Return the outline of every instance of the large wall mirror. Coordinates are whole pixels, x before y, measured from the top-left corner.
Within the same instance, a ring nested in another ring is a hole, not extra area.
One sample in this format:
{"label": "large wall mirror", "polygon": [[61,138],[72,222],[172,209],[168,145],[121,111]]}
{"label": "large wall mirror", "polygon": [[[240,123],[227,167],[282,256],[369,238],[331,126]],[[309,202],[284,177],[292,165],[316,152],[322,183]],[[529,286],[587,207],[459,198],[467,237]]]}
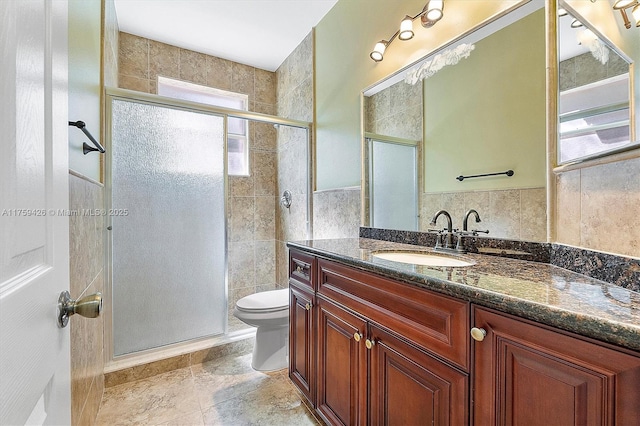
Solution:
{"label": "large wall mirror", "polygon": [[[480,230],[489,230],[489,237],[533,241],[547,241],[547,132],[546,37],[544,0],[524,0],[504,14],[425,58],[419,63],[363,90],[362,102],[363,156],[363,225],[394,229],[427,231],[435,212],[443,208],[451,214],[454,228],[461,228],[464,215],[470,208],[478,211],[483,222],[473,225]],[[557,17],[559,41],[569,38],[583,52],[565,53],[565,47],[559,48],[559,124],[558,151],[562,156],[555,164],[570,163],[634,148],[639,144],[634,136],[634,96],[630,95],[634,77],[634,65],[640,50],[636,48],[626,50],[603,37],[598,22],[591,22],[575,10],[595,5],[606,11],[607,19],[615,24],[614,10],[597,3],[569,0],[566,9],[599,39],[608,51],[608,59],[602,63],[591,50],[584,50],[589,38],[578,41],[575,31],[568,36],[563,35],[561,27],[568,18]],[[405,83],[405,76],[424,64],[464,45],[468,53],[414,84]],[[410,203],[413,189],[402,199],[396,198],[391,202],[376,194],[377,181],[386,181],[388,188],[405,187],[408,172],[413,173],[417,194],[415,203]],[[415,155],[382,155],[384,166],[377,167],[376,142],[392,148],[416,145]],[[486,175],[490,176],[457,180],[459,176]],[[495,174],[511,170],[513,175]],[[601,10],[591,16],[603,17]],[[571,8],[572,3],[579,3],[579,7]]]}
{"label": "large wall mirror", "polygon": [[633,148],[639,144],[634,141],[634,127],[631,65],[634,61],[606,38],[598,28],[598,23],[590,21],[582,16],[563,1],[559,1],[557,22],[559,73],[558,126],[557,161],[559,165],[578,162]]}
{"label": "large wall mirror", "polygon": [[[379,228],[427,231],[435,212],[443,208],[451,214],[454,228],[461,228],[465,212],[472,208],[479,212],[482,222],[474,225],[480,230],[489,230],[490,237],[546,241],[545,78],[545,13],[543,0],[521,1],[519,6],[427,57],[422,62],[363,91],[363,225]],[[392,203],[380,195],[380,187],[390,187],[395,199]],[[428,68],[439,71],[426,73],[428,78],[415,78],[416,70]],[[403,184],[412,172],[415,184],[411,187]],[[387,147],[384,155],[377,154],[379,144]],[[459,176],[485,175],[493,176],[458,179]],[[408,155],[390,155],[390,151],[404,152]],[[416,202],[412,204],[413,188],[417,191]],[[408,154],[415,144],[415,155]],[[502,172],[513,170],[511,177]]]}

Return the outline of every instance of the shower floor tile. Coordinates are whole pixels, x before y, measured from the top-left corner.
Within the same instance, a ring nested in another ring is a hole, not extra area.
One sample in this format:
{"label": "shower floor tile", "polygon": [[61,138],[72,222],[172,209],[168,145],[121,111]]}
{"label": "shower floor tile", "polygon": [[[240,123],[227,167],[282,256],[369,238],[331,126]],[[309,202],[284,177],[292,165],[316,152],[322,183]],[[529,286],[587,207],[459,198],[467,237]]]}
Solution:
{"label": "shower floor tile", "polygon": [[301,397],[288,378],[286,369],[268,373],[257,372],[250,367],[251,354],[231,356],[158,375],[153,377],[107,388],[104,393],[96,421],[96,425],[228,425],[232,426],[257,425],[299,426],[320,424],[303,403]]}

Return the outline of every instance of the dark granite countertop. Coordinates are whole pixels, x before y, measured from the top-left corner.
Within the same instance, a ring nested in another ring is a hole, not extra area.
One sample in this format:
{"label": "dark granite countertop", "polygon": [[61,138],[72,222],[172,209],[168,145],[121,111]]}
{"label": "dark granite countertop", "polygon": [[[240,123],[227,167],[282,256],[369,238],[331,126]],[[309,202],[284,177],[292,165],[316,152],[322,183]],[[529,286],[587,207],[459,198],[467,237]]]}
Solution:
{"label": "dark granite countertop", "polygon": [[354,267],[498,310],[599,340],[639,351],[640,347],[640,293],[633,291],[548,264],[479,254],[442,254],[476,262],[472,267],[442,267],[424,266],[394,262],[373,257],[372,252],[402,250],[402,251],[435,253],[430,248],[413,245],[362,238],[288,242],[288,246],[343,263]]}

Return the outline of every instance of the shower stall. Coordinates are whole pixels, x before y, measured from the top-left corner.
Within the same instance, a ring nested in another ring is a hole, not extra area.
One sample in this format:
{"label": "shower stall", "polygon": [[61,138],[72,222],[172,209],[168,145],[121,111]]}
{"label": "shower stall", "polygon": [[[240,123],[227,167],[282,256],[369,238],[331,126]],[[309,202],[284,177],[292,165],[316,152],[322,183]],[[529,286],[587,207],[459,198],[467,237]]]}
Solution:
{"label": "shower stall", "polygon": [[[180,351],[189,345],[212,346],[252,332],[230,315],[236,300],[248,294],[281,287],[282,268],[287,268],[283,240],[309,238],[311,233],[310,171],[310,124],[268,115],[222,108],[119,89],[108,89],[106,93],[107,155],[105,159],[106,187],[107,270],[105,347],[108,353],[107,362],[113,364],[121,360],[162,358],[165,351]],[[248,144],[249,175],[229,176],[227,164],[230,156],[227,135],[230,121],[247,120],[249,129]],[[282,185],[294,194],[292,206],[284,208],[279,202]],[[293,167],[297,177],[290,181],[291,167],[282,168],[293,151],[297,158]]]}

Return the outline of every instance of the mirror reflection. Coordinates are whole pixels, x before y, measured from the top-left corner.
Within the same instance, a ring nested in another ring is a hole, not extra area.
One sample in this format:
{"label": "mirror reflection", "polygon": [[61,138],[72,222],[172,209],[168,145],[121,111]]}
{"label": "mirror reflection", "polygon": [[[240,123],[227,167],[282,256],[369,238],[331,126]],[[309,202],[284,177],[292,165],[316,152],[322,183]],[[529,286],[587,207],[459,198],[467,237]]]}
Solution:
{"label": "mirror reflection", "polygon": [[612,47],[611,43],[598,34],[597,30],[582,18],[562,8],[559,12],[558,25],[559,87],[559,120],[558,163],[562,164],[590,157],[622,148],[631,144],[630,119],[630,99],[629,62]]}
{"label": "mirror reflection", "polygon": [[[363,161],[365,225],[395,229],[413,229],[407,224],[391,223],[381,226],[376,219],[385,209],[387,219],[396,216],[400,210],[416,209],[410,213],[418,217],[417,226],[420,231],[429,230],[432,216],[443,208],[450,213],[454,228],[461,229],[465,212],[474,208],[481,217],[480,229],[490,229],[489,237],[542,241],[546,240],[545,140],[545,19],[543,2],[535,1],[513,11],[425,60],[437,64],[436,54],[449,55],[463,44],[469,44],[468,55],[433,72],[421,73],[427,77],[412,85],[402,81],[393,83],[386,81],[364,93],[363,112],[365,137]],[[388,181],[413,168],[416,160],[415,186],[420,194],[414,208],[407,202],[378,203],[379,198],[373,191],[384,173]],[[408,156],[406,161],[390,160],[382,173],[377,173],[375,139],[390,144],[417,144],[416,157]],[[458,176],[489,174],[514,169],[514,176],[500,175],[457,181]],[[413,76],[422,63],[409,70]],[[442,228],[444,224],[438,221],[436,228]]]}

